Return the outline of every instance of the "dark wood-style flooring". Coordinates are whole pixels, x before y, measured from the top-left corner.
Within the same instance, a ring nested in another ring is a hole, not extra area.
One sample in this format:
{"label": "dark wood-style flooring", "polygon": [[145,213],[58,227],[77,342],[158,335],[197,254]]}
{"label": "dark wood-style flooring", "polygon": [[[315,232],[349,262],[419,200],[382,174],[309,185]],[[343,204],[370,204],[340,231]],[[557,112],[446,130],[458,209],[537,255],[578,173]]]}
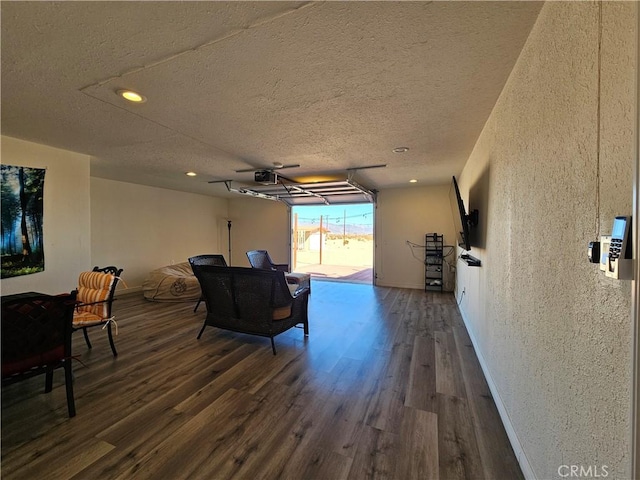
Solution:
{"label": "dark wood-style flooring", "polygon": [[91,330],[93,349],[89,352],[80,333],[74,336],[74,352],[83,361],[74,364],[77,417],[68,419],[62,370],[55,372],[53,393],[44,394],[44,375],[2,389],[2,479],[234,479],[517,479],[522,477],[452,294],[331,282],[314,281],[310,305],[310,335],[306,340],[301,329],[293,329],[276,338],[277,356],[273,356],[268,339],[232,333],[208,327],[199,341],[195,339],[205,314],[204,304],[193,314],[193,304],[150,303],[137,294],[122,295],[114,305],[120,332],[115,341],[120,355],[113,359],[104,330]]}
{"label": "dark wood-style flooring", "polygon": [[364,266],[326,265],[328,264],[298,264],[294,269],[295,272],[306,273],[310,274],[313,279],[324,280],[344,281],[351,283],[360,283],[373,284],[373,268]]}

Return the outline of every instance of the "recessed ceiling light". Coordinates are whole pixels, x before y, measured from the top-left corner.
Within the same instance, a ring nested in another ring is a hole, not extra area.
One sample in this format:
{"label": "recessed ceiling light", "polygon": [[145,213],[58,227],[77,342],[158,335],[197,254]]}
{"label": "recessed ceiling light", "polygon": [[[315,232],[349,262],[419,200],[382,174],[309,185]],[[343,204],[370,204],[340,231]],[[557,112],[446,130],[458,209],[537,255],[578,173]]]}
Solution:
{"label": "recessed ceiling light", "polygon": [[408,182],[412,183],[416,183],[419,181],[416,179],[412,179]]}
{"label": "recessed ceiling light", "polygon": [[116,93],[120,96],[129,101],[133,103],[142,103],[146,102],[146,97],[134,91],[130,90],[122,89],[124,90],[118,90]]}
{"label": "recessed ceiling light", "polygon": [[198,176],[196,175],[198,174],[192,171],[188,171],[190,172],[186,172],[185,175],[192,177]]}
{"label": "recessed ceiling light", "polygon": [[409,149],[408,147],[401,146],[403,147],[396,147],[392,150],[394,154],[395,153],[404,153],[410,150]]}

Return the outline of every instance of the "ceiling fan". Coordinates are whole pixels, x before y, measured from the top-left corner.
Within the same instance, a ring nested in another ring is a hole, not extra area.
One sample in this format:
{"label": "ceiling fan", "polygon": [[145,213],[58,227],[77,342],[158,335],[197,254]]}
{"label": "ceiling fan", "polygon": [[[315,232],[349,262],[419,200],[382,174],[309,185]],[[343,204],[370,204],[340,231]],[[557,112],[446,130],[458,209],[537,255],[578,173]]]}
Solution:
{"label": "ceiling fan", "polygon": [[272,167],[261,167],[235,170],[235,173],[258,172],[263,171],[267,171],[272,172],[276,170],[280,170],[284,169],[300,167],[300,164],[283,164],[280,162],[273,162]]}
{"label": "ceiling fan", "polygon": [[[289,164],[285,165],[280,162],[273,162],[272,167],[260,167],[243,169],[235,170],[235,173],[243,173],[254,172],[255,180],[260,183],[260,179],[269,177],[273,176],[275,171],[284,169],[300,167],[300,164]],[[207,183],[224,183],[231,182],[231,180],[214,180]],[[286,178],[281,175],[278,177]]]}

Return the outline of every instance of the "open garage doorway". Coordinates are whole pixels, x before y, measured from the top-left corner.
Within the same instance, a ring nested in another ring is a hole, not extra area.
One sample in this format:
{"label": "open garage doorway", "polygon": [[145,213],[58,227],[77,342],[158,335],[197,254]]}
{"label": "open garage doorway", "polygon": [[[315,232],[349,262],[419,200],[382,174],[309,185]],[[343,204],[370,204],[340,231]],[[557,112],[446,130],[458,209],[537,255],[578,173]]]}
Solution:
{"label": "open garage doorway", "polygon": [[319,206],[292,206],[292,251],[291,255],[293,271],[308,273],[315,279],[322,279],[355,283],[364,283],[373,284],[374,246],[374,203],[358,204]]}

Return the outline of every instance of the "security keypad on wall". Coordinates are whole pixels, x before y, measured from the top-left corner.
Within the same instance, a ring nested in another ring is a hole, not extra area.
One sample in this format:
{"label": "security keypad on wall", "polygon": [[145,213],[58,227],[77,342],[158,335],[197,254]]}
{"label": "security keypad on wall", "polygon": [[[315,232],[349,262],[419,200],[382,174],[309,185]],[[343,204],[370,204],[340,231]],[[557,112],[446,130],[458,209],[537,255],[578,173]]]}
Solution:
{"label": "security keypad on wall", "polygon": [[631,226],[631,217],[625,216],[617,216],[614,220],[609,247],[605,273],[607,277],[624,280],[628,279],[632,279],[632,259],[630,234]]}

